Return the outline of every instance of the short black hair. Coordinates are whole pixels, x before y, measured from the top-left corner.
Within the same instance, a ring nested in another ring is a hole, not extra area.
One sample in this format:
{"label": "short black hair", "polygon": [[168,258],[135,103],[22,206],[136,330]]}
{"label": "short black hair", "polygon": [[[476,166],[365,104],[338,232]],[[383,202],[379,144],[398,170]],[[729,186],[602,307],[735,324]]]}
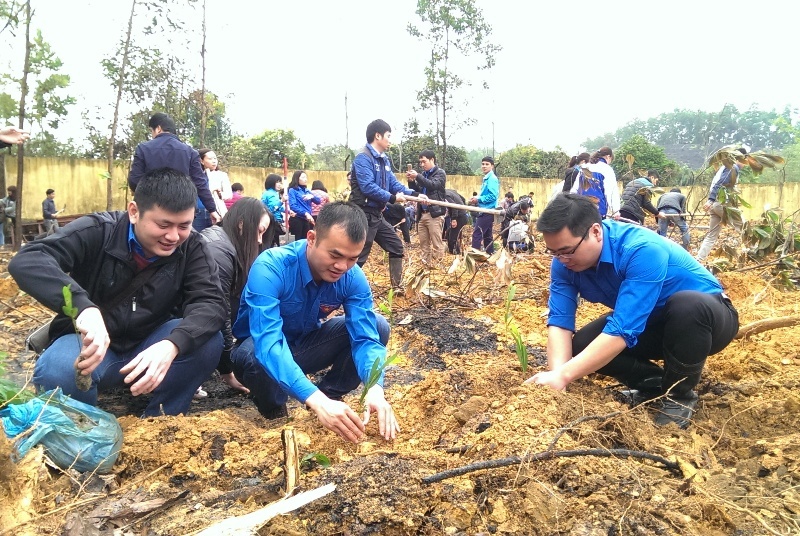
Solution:
{"label": "short black hair", "polygon": [[232,192],[233,191],[243,192],[244,190],[244,188],[242,184],[238,182],[236,182],[231,185]]}
{"label": "short black hair", "polygon": [[170,168],[159,168],[146,173],[137,186],[134,196],[138,209],[142,214],[156,205],[170,213],[179,213],[196,206],[197,198],[197,191],[195,185],[187,175]]}
{"label": "short black hair", "polygon": [[148,125],[151,130],[153,130],[160,126],[164,132],[175,133],[176,127],[174,120],[167,114],[162,112],[159,112],[152,115],[149,121]]}
{"label": "short black hair", "polygon": [[670,191],[670,192],[681,193],[681,189],[678,187],[673,187]]}
{"label": "short black hair", "polygon": [[573,236],[578,237],[585,233],[594,223],[601,223],[601,218],[596,204],[587,196],[569,193],[560,193],[547,205],[538,218],[536,226],[538,231],[544,233],[557,233],[567,227]]}
{"label": "short black hair", "polygon": [[376,119],[370,123],[367,127],[366,134],[367,143],[371,143],[375,140],[375,136],[378,134],[384,135],[387,132],[391,132],[391,128],[389,124],[385,121],[381,119]]}
{"label": "short black hair", "polygon": [[648,177],[650,177],[659,178],[659,174],[657,170],[654,170],[652,169],[647,171]]}
{"label": "short black hair", "polygon": [[276,189],[276,184],[283,180],[281,176],[277,174],[272,173],[266,177],[264,185],[265,189]]}
{"label": "short black hair", "polygon": [[419,154],[419,158],[424,157],[435,162],[436,162],[436,157],[434,151],[430,150],[424,150]]}
{"label": "short black hair", "polygon": [[345,231],[348,238],[355,244],[364,242],[366,240],[368,225],[367,219],[363,210],[353,203],[344,201],[336,201],[325,205],[320,211],[316,221],[315,228],[317,241],[325,238],[331,229],[335,226],[342,227]]}
{"label": "short black hair", "polygon": [[46,195],[49,195],[55,193],[55,190],[53,189],[47,189],[46,191]]}
{"label": "short black hair", "polygon": [[482,158],[481,162],[487,162],[491,164],[493,167],[495,164],[495,162],[492,156],[486,156]]}

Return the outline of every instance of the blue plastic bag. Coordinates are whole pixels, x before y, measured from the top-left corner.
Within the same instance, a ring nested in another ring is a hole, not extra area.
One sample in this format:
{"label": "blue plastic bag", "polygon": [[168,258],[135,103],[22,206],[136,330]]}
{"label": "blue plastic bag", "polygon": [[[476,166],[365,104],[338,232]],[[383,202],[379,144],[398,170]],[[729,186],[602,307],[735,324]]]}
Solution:
{"label": "blue plastic bag", "polygon": [[46,392],[23,404],[10,405],[0,410],[0,417],[7,436],[12,439],[23,434],[15,443],[15,461],[24,457],[31,448],[41,443],[50,459],[62,469],[72,468],[80,472],[94,471],[99,474],[109,473],[121,449],[123,436],[121,428],[113,415],[97,408],[65,396],[59,388]]}

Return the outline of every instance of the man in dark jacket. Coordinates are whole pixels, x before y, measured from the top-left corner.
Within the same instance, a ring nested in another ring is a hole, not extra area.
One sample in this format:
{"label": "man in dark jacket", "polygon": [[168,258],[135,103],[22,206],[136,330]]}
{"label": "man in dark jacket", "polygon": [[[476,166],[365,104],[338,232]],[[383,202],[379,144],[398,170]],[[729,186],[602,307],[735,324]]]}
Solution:
{"label": "man in dark jacket", "polygon": [[[461,230],[468,220],[467,210],[448,207],[445,222],[445,227],[444,231],[448,246],[448,251],[452,254],[457,255],[461,255],[460,238]],[[445,189],[445,200],[453,204],[466,205],[466,199],[455,190],[451,189]]]}
{"label": "man in dark jacket", "polygon": [[156,113],[150,119],[148,125],[151,131],[152,139],[137,146],[129,174],[128,181],[130,189],[135,192],[139,182],[147,172],[161,168],[170,168],[190,177],[196,188],[198,198],[195,228],[199,231],[208,226],[220,222],[222,217],[216,211],[216,205],[208,185],[208,179],[201,166],[199,154],[195,149],[179,140],[175,134],[175,122],[169,115],[162,113]]}
{"label": "man in dark jacket", "polygon": [[61,211],[56,210],[54,199],[55,197],[55,190],[51,189],[46,189],[46,197],[42,204],[42,210],[44,225],[44,230],[48,235],[53,233],[59,226],[58,220],[56,218]]}
{"label": "man in dark jacket", "polygon": [[631,181],[626,185],[621,195],[621,207],[619,211],[620,217],[634,221],[640,224],[644,224],[645,218],[645,209],[657,217],[659,212],[653,205],[651,201],[651,192],[650,188],[657,185],[659,176],[655,170],[649,170],[647,178],[638,178]]}
{"label": "man in dark jacket", "polygon": [[675,187],[659,198],[657,208],[659,211],[659,225],[658,234],[665,237],[667,236],[668,225],[673,224],[679,228],[681,232],[683,246],[688,252],[690,245],[690,232],[684,216],[686,212],[686,196],[682,194],[680,188]]}
{"label": "man in dark jacket", "polygon": [[[420,204],[417,213],[417,226],[423,264],[427,265],[440,261],[444,255],[444,244],[442,238],[445,208],[437,205],[427,204]],[[440,201],[445,201],[445,194],[446,176],[445,171],[436,165],[435,152],[427,150],[420,152],[419,163],[422,173],[410,169],[406,174],[409,188],[427,196],[428,198]]]}
{"label": "man in dark jacket", "polygon": [[[382,216],[386,203],[405,202],[407,196],[415,196],[416,192],[402,185],[397,179],[392,171],[391,160],[386,152],[390,147],[391,128],[387,122],[377,118],[369,124],[366,131],[366,144],[363,150],[354,158],[350,181],[351,189],[349,200],[359,206],[365,212],[368,222],[368,230],[364,247],[358,261],[358,266],[363,266],[367,261],[374,241],[388,253],[391,285],[396,289],[401,289],[403,274],[402,260],[404,256],[403,242],[398,238],[395,231]],[[420,194],[421,199],[426,197]]]}
{"label": "man in dark jacket", "polygon": [[[152,394],[144,416],[186,414],[197,387],[214,371],[222,348],[221,330],[226,314],[217,268],[199,234],[191,233],[197,193],[189,177],[167,168],[145,174],[126,212],[100,213],[82,217],[64,227],[59,233],[30,243],[9,262],[9,271],[21,288],[57,314],[49,329],[51,344],[37,360],[32,383],[44,391],[60,386],[67,395],[86,403],[97,404],[97,391],[129,384],[132,395]],[[69,286],[76,314],[75,333],[71,319],[63,313],[63,288]],[[83,386],[88,375],[92,384]]]}

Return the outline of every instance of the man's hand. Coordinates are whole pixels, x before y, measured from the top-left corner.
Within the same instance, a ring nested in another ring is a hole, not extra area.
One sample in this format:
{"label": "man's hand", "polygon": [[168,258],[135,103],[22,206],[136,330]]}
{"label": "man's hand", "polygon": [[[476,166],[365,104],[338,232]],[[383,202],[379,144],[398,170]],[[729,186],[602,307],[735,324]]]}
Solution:
{"label": "man's hand", "polygon": [[558,368],[557,370],[540,372],[523,382],[526,384],[536,384],[550,387],[555,390],[560,391],[564,391],[568,383],[569,383],[564,376],[560,372]]}
{"label": "man's hand", "polygon": [[158,387],[163,380],[172,362],[179,352],[175,344],[168,340],[163,340],[140,352],[137,356],[121,369],[120,373],[128,375],[123,379],[126,384],[131,384],[131,393],[135,396],[151,392]]}
{"label": "man's hand", "polygon": [[412,170],[407,171],[406,174],[407,179],[414,182],[418,174],[417,171],[416,171],[412,169]]}
{"label": "man's hand", "polygon": [[471,197],[468,202],[469,205],[476,206],[478,205],[478,198],[476,197]]}
{"label": "man's hand", "polygon": [[704,203],[703,208],[705,212],[709,212],[712,206],[713,206],[713,202],[714,201],[708,200]]}
{"label": "man's hand", "polygon": [[211,221],[212,221],[212,225],[216,225],[222,221],[222,218],[217,211],[210,213]]}
{"label": "man's hand", "polygon": [[336,433],[345,440],[355,443],[363,436],[365,428],[363,423],[348,405],[342,402],[329,399],[325,394],[318,390],[310,396],[309,396],[305,403],[316,415],[324,427]]}
{"label": "man's hand", "polygon": [[656,219],[666,219],[667,217],[666,213],[662,212],[660,212],[656,215]]}
{"label": "man's hand", "polygon": [[17,129],[16,127],[10,126],[0,128],[0,141],[11,144],[21,144],[30,138],[29,132]]}
{"label": "man's hand", "polygon": [[366,426],[370,419],[371,413],[377,413],[380,435],[387,440],[394,440],[400,430],[396,417],[390,404],[386,401],[383,388],[378,385],[374,385],[368,392],[365,398],[365,409],[363,425]]}
{"label": "man's hand", "polygon": [[395,200],[396,202],[405,203],[407,200],[406,196],[402,193],[399,193],[395,194]]}
{"label": "man's hand", "polygon": [[102,361],[110,343],[110,340],[102,315],[97,307],[90,307],[81,312],[76,319],[76,325],[82,337],[82,347],[79,356],[80,358],[76,366],[81,370],[83,375],[89,375]]}

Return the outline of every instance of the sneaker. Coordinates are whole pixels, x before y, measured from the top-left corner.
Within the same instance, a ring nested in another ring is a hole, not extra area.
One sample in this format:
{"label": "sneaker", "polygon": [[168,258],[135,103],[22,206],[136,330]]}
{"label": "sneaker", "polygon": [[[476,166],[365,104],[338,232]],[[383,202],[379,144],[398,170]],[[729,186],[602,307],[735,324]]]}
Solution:
{"label": "sneaker", "polygon": [[661,400],[660,407],[656,409],[657,413],[654,418],[655,423],[661,427],[670,423],[675,423],[680,429],[686,429],[690,423],[698,402],[698,397],[694,391],[691,391],[680,398],[676,397],[666,397]]}

